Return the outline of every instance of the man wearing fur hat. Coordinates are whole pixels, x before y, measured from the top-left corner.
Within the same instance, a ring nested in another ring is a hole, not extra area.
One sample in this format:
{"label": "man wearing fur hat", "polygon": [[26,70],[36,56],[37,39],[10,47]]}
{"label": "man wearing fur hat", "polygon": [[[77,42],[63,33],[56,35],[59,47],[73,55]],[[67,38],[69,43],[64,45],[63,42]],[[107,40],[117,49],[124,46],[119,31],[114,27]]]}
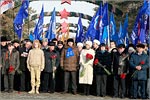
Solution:
{"label": "man wearing fur hat", "polygon": [[148,55],[144,53],[144,48],[145,48],[144,44],[139,44],[136,46],[137,52],[133,54],[132,54],[129,63],[130,61],[130,67],[134,69],[134,72],[131,77],[132,77],[133,81],[133,98],[136,99],[137,97],[138,91],[137,93],[138,89],[138,86],[142,87],[141,88],[141,98],[144,99],[146,98],[146,93],[145,95],[146,87],[147,74],[147,70],[149,67],[149,60]]}
{"label": "man wearing fur hat", "polygon": [[72,83],[73,94],[76,94],[77,89],[76,80],[76,74],[78,67],[77,69],[78,62],[78,58],[79,54],[78,49],[74,46],[75,44],[74,45],[74,40],[71,38],[70,37],[67,41],[67,44],[62,51],[61,58],[61,66],[64,70],[64,83],[65,81],[64,86],[64,93],[67,93],[68,92],[68,88],[70,79],[70,77],[72,78],[71,83],[72,81],[71,85]]}

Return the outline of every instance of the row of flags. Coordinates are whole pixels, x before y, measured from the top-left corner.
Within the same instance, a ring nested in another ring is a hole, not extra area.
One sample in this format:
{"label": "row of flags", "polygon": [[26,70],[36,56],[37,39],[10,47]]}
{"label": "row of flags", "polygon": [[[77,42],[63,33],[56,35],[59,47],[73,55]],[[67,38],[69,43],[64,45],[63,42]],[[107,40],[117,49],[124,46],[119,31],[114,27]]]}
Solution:
{"label": "row of flags", "polygon": [[[24,20],[28,17],[28,10],[29,4],[29,0],[23,0],[22,3],[22,4],[15,19],[14,20],[14,29],[19,39],[23,38],[22,37],[23,24]],[[44,15],[44,7],[42,4],[42,7],[39,18],[38,17],[38,21],[35,26],[34,33],[29,35],[29,39],[33,41],[34,40],[39,39],[37,40],[42,40],[43,36],[42,37],[43,31]],[[55,39],[56,29],[56,17],[55,8],[54,8],[51,19],[50,20],[50,24],[46,34],[45,38],[48,38],[49,41],[53,39],[54,37]]]}
{"label": "row of flags", "polygon": [[[148,36],[147,30],[149,25],[148,20],[150,13],[150,0],[145,1],[145,0],[143,5],[140,9],[135,22],[131,36],[129,38],[128,29],[128,14],[126,14],[126,16],[123,26],[121,22],[120,23],[119,31],[117,33],[115,20],[113,12],[110,13],[110,17],[109,18],[108,9],[108,3],[105,3],[103,6],[102,3],[101,3],[98,9],[92,19],[86,33],[84,33],[81,17],[81,14],[78,21],[77,31],[75,41],[78,42],[83,42],[87,40],[91,40],[92,42],[95,38],[96,39],[100,41],[100,43],[105,43],[109,45],[110,40],[112,40],[116,41],[117,44],[121,44],[123,43],[127,45],[128,45],[131,40],[133,44],[137,44],[138,40],[139,41],[142,43],[146,42],[146,36]],[[28,10],[29,2],[28,0],[24,0],[22,3],[22,4],[14,21],[14,29],[20,40],[21,38],[22,33],[24,18],[25,20],[28,16]],[[41,12],[37,23],[36,24],[34,31],[34,34],[30,34],[29,38],[32,40],[37,39],[42,40],[44,16],[44,7],[42,6]],[[54,7],[52,14],[51,19],[50,17],[50,22],[45,38],[48,38],[49,41],[55,38],[56,32],[56,16],[55,9]]]}
{"label": "row of flags", "polygon": [[144,3],[140,9],[138,14],[136,18],[136,19],[132,32],[132,33],[129,37],[128,28],[128,15],[127,13],[123,24],[123,26],[121,22],[120,23],[119,31],[117,33],[116,29],[116,25],[113,12],[110,13],[110,19],[108,19],[108,3],[105,3],[103,7],[101,3],[96,13],[93,17],[88,28],[87,32],[85,33],[83,33],[82,23],[80,17],[79,19],[77,31],[76,38],[76,42],[84,42],[85,40],[89,40],[94,41],[92,40],[96,39],[100,41],[100,43],[105,43],[109,45],[110,40],[112,40],[116,42],[118,44],[123,44],[128,45],[129,43],[130,42],[134,44],[135,46],[138,42],[141,43],[148,43],[148,41],[150,38],[149,33],[148,35],[149,25],[150,7],[150,0],[144,0]]}

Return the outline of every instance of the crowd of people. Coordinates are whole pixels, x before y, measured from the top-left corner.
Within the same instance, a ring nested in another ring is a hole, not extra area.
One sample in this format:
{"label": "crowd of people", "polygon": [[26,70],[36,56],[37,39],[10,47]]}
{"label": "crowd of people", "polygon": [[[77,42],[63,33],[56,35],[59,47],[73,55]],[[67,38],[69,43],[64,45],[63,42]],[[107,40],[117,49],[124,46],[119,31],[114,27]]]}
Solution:
{"label": "crowd of people", "polygon": [[123,44],[116,45],[115,41],[110,41],[110,47],[103,43],[101,43],[97,40],[91,41],[87,41],[84,43],[75,43],[73,38],[69,38],[64,42],[54,39],[50,42],[45,38],[41,41],[37,40],[31,41],[27,39],[20,41],[16,40],[12,41],[8,41],[4,38],[1,38],[1,56],[0,60],[1,74],[1,91],[11,93],[15,90],[24,92],[25,91],[31,94],[39,94],[39,92],[44,93],[49,93],[60,92],[64,94],[71,92],[75,95],[79,93],[87,96],[91,94],[97,96],[103,97],[107,96],[111,96],[114,98],[123,98],[127,97],[135,99],[138,98],[147,99],[145,98],[150,98],[150,75],[149,52],[149,45],[140,43],[135,46],[132,43],[127,46]]}

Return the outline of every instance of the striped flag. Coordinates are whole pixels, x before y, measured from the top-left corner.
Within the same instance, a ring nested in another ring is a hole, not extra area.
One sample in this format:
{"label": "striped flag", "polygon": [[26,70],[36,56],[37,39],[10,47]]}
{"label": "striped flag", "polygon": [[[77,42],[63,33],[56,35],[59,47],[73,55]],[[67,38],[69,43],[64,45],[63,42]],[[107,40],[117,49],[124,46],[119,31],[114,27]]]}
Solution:
{"label": "striped flag", "polygon": [[12,0],[1,0],[0,3],[0,14],[2,14],[9,9],[14,7],[14,1]]}

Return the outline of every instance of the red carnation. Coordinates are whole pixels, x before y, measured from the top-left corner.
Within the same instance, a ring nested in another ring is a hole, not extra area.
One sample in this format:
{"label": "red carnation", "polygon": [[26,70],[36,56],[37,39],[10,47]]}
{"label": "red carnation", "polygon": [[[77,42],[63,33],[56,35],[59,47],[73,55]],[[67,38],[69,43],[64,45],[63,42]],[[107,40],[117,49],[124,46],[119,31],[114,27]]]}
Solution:
{"label": "red carnation", "polygon": [[99,59],[95,59],[94,61],[94,65],[97,65],[99,61],[97,60]]}
{"label": "red carnation", "polygon": [[124,73],[120,75],[120,77],[121,79],[125,79],[126,77],[126,73],[125,75]]}
{"label": "red carnation", "polygon": [[146,63],[143,61],[141,61],[140,64],[143,65]]}
{"label": "red carnation", "polygon": [[56,55],[52,55],[51,57],[52,59],[56,59],[57,56]]}
{"label": "red carnation", "polygon": [[14,71],[14,67],[12,66],[10,66],[8,71],[9,73],[13,71]]}
{"label": "red carnation", "polygon": [[89,60],[93,59],[93,55],[89,54],[88,52],[86,55],[86,59],[90,59]]}

